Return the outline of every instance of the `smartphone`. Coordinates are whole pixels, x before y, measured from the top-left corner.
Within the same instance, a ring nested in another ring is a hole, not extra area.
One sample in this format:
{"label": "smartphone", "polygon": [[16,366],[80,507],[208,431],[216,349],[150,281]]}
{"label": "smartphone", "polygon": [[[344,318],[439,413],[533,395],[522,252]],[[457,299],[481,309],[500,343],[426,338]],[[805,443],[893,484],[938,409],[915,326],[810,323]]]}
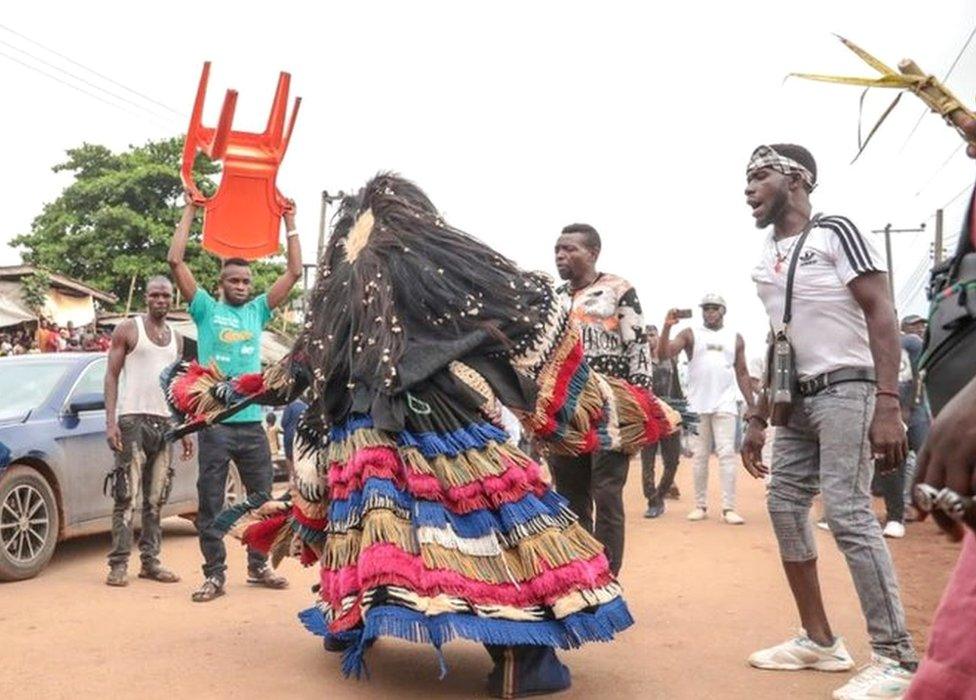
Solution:
{"label": "smartphone", "polygon": [[693,313],[691,309],[679,309],[676,314],[677,318],[681,319],[685,319],[692,318]]}

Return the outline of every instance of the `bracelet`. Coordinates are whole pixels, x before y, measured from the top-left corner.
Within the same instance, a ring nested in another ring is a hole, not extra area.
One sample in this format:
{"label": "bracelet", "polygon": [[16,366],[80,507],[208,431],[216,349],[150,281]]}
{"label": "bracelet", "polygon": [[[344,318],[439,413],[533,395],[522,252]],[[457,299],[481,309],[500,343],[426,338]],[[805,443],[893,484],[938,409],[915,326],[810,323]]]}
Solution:
{"label": "bracelet", "polygon": [[286,237],[289,238],[300,235],[299,234],[296,228],[292,230],[287,232]]}
{"label": "bracelet", "polygon": [[880,389],[876,389],[875,395],[876,397],[885,396],[891,397],[896,399],[900,401],[900,395],[896,390]]}
{"label": "bracelet", "polygon": [[757,420],[762,423],[763,429],[768,427],[768,420],[757,413],[753,413],[745,416],[745,418],[747,423],[752,420]]}

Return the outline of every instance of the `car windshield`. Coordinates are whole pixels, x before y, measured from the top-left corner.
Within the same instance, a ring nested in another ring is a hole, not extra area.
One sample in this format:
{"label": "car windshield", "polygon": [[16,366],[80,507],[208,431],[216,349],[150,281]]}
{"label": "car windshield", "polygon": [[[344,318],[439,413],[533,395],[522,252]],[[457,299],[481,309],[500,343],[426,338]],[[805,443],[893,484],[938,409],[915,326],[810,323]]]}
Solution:
{"label": "car windshield", "polygon": [[35,360],[23,361],[11,359],[0,362],[0,397],[4,397],[0,404],[0,421],[19,417],[36,408],[47,399],[69,366],[64,362]]}

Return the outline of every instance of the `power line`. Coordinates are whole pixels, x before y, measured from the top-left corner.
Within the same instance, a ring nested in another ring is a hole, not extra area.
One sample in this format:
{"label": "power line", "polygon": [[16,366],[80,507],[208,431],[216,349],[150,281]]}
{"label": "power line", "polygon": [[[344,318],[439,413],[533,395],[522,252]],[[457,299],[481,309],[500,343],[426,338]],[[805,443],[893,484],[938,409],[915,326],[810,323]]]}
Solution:
{"label": "power line", "polygon": [[114,102],[112,102],[79,86],[59,78],[37,67],[10,55],[0,51],[0,56],[41,74],[55,81],[71,88],[103,103],[121,110],[137,118],[145,118],[146,115],[134,112]]}
{"label": "power line", "polygon": [[968,143],[964,141],[957,145],[950,154],[934,172],[930,177],[919,189],[914,196],[916,198],[931,184],[946,166],[960,151]]}
{"label": "power line", "polygon": [[131,105],[136,108],[146,111],[149,114],[160,119],[174,119],[170,116],[165,116],[143,105],[124,96],[111,91],[83,77],[69,71],[45,59],[35,55],[15,45],[0,39],[0,44],[4,45],[17,51],[40,63],[68,76],[80,82],[104,93],[111,97]]}
{"label": "power line", "polygon": [[89,72],[96,76],[128,91],[136,95],[145,100],[157,105],[178,116],[183,116],[182,112],[171,107],[145,94],[123,84],[65,55],[19,32],[5,25],[0,24],[1,29],[17,36],[26,41],[47,51],[64,60]]}
{"label": "power line", "polygon": [[[957,65],[960,59],[976,35],[976,26],[975,26],[955,58],[955,59],[946,73],[941,82],[945,83]],[[901,153],[922,122],[929,110],[924,107],[917,121],[906,138],[899,152]]]}

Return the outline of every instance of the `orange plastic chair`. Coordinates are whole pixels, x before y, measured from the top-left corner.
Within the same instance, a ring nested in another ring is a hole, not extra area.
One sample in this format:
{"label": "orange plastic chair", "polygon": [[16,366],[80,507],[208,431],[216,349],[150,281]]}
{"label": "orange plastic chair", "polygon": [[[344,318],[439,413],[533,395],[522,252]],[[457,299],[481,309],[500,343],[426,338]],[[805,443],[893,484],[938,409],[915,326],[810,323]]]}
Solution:
{"label": "orange plastic chair", "polygon": [[[227,90],[218,123],[215,128],[203,127],[201,121],[211,63],[205,61],[185,142],[181,172],[182,180],[193,201],[204,208],[203,233],[203,247],[219,256],[257,259],[278,251],[280,219],[289,204],[276,186],[277,172],[288,146],[301,101],[300,97],[295,99],[288,128],[285,132],[285,119],[291,74],[281,72],[265,131],[261,134],[231,130],[238,94],[233,88]],[[204,151],[211,159],[222,161],[222,177],[217,191],[213,197],[207,199],[197,188],[191,173],[197,151]]]}

